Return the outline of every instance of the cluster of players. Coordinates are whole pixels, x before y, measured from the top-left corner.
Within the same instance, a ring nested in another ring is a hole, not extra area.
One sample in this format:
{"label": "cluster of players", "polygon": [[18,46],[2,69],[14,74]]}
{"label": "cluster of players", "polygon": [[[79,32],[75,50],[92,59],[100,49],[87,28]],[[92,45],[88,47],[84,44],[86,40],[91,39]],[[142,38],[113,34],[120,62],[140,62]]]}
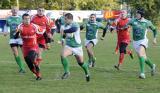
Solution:
{"label": "cluster of players", "polygon": [[[40,70],[40,63],[42,60],[42,54],[45,49],[50,49],[50,43],[53,41],[52,38],[56,29],[57,29],[60,34],[60,43],[62,44],[63,48],[61,52],[61,61],[64,69],[64,73],[61,78],[66,80],[70,76],[69,63],[67,57],[71,55],[75,56],[76,60],[80,67],[84,70],[86,81],[90,81],[89,67],[95,67],[96,58],[93,51],[93,46],[94,48],[98,41],[97,35],[98,37],[98,29],[102,29],[103,33],[100,40],[103,40],[108,29],[108,26],[105,26],[101,23],[96,21],[96,14],[91,14],[88,21],[80,25],[73,21],[73,15],[70,13],[65,13],[58,21],[52,20],[50,15],[46,16],[44,12],[46,11],[41,7],[37,9],[37,14],[32,16],[26,13],[22,15],[22,17],[18,16],[18,8],[16,7],[11,8],[12,16],[7,18],[7,25],[10,29],[10,39],[9,43],[14,55],[16,61],[19,67],[19,73],[25,73],[24,65],[19,56],[18,51],[18,47],[21,47],[25,61],[29,68],[31,72],[35,74],[37,80],[41,80],[42,78]],[[119,50],[119,60],[118,64],[114,66],[119,71],[124,59],[125,54],[129,54],[133,60],[132,51],[127,49],[127,47],[131,41],[130,37],[129,28],[133,27],[132,28],[133,36],[133,45],[136,52],[138,56],[140,65],[140,74],[138,78],[145,79],[145,75],[144,66],[145,62],[151,69],[151,75],[153,76],[155,73],[155,69],[156,65],[152,63],[146,55],[146,50],[148,46],[147,31],[149,29],[153,31],[154,38],[153,42],[156,44],[157,29],[155,27],[150,21],[144,18],[145,13],[143,9],[137,9],[136,14],[136,18],[131,19],[127,17],[127,13],[124,9],[121,14],[120,18],[116,20],[115,24],[117,35],[117,46],[115,50],[117,53]],[[83,56],[83,52],[82,47],[80,35],[80,30],[82,30],[85,28],[86,32],[85,47],[87,51],[88,55],[88,62],[84,62]]]}

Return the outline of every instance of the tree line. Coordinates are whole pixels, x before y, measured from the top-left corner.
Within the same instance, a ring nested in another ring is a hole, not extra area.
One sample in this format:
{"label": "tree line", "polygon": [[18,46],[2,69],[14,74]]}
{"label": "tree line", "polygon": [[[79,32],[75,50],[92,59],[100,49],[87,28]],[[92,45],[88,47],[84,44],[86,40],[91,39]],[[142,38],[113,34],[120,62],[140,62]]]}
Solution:
{"label": "tree line", "polygon": [[131,8],[132,13],[135,13],[136,8],[141,7],[143,7],[145,9],[146,13],[146,17],[155,22],[158,24],[159,24],[160,18],[160,0],[0,0],[0,8],[3,9],[9,9],[12,7],[10,6],[15,6],[17,5],[17,1],[19,1],[19,8],[22,9],[35,9],[40,6],[46,8],[44,9],[55,10],[110,10],[108,9],[115,10],[120,10],[121,6],[125,1],[127,5],[127,8]]}

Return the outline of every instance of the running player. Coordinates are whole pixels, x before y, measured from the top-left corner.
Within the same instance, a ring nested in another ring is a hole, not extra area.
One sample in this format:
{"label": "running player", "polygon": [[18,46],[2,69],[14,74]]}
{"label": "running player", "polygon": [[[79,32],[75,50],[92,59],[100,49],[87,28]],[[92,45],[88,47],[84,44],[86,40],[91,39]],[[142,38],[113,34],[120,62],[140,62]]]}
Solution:
{"label": "running player", "polygon": [[127,28],[123,29],[123,28],[129,21],[129,17],[128,19],[127,14],[128,16],[127,11],[123,10],[121,16],[121,18],[117,20],[116,25],[117,31],[117,35],[118,37],[117,38],[118,42],[117,40],[117,45],[116,49],[119,49],[119,53],[120,53],[119,57],[119,61],[117,65],[113,66],[118,70],[119,70],[121,65],[122,65],[123,61],[124,61],[124,57],[126,53],[130,55],[133,60],[133,56],[131,51],[127,50],[127,46],[128,46],[131,40],[130,41],[130,37],[129,28]]}
{"label": "running player", "polygon": [[38,51],[39,53],[38,48],[39,50],[37,39],[37,34],[43,34],[44,32],[44,30],[40,30],[40,27],[39,26],[32,23],[30,23],[30,18],[29,14],[23,14],[22,19],[23,19],[23,23],[18,26],[17,31],[15,35],[15,37],[16,39],[19,33],[22,38],[23,44],[22,48],[23,52],[23,54],[24,58],[29,68],[36,76],[36,80],[41,80],[41,75],[39,66],[37,61],[38,55]]}
{"label": "running player", "polygon": [[86,24],[81,25],[81,31],[85,26],[86,28],[86,34],[85,47],[86,47],[89,59],[88,61],[89,65],[89,67],[94,67],[95,65],[96,57],[94,56],[93,47],[97,44],[98,40],[97,38],[98,34],[98,29],[103,29],[103,32],[107,31],[106,30],[105,26],[102,26],[104,25],[96,21],[96,15],[95,14],[91,14],[89,20]]}
{"label": "running player", "polygon": [[42,55],[43,51],[47,48],[49,48],[49,46],[47,47],[46,43],[50,43],[49,42],[45,40],[49,40],[46,38],[52,38],[51,31],[50,23],[50,19],[47,17],[46,17],[44,13],[45,13],[45,9],[41,7],[40,6],[37,10],[37,14],[32,17],[31,20],[32,23],[36,24],[42,28],[45,32],[43,35],[38,35],[38,41],[37,41],[39,45],[39,52],[37,61],[40,62],[42,61]]}
{"label": "running player", "polygon": [[66,15],[65,13],[65,25],[61,27],[60,33],[62,34],[60,35],[64,35],[65,33],[66,37],[65,39],[66,43],[66,45],[65,43],[63,50],[62,48],[61,57],[61,61],[64,68],[64,74],[62,75],[62,79],[64,79],[68,78],[68,77],[70,74],[69,68],[69,64],[67,58],[69,56],[73,54],[75,57],[78,63],[82,68],[84,71],[86,76],[86,80],[87,82],[91,80],[90,79],[89,71],[88,67],[86,63],[84,63],[83,56],[83,52],[81,43],[80,34],[80,28],[78,24],[78,23],[73,22],[73,15],[71,13],[67,13]]}
{"label": "running player", "polygon": [[9,43],[13,53],[16,61],[19,67],[19,72],[21,73],[25,73],[24,66],[24,65],[19,55],[18,51],[18,47],[22,47],[22,39],[19,37],[15,39],[14,38],[14,34],[16,31],[17,26],[22,22],[22,18],[19,16],[18,15],[18,11],[19,9],[18,8],[14,6],[14,8],[13,6],[11,10],[12,16],[8,17],[6,21],[7,27],[11,28],[10,29],[10,39]]}
{"label": "running player", "polygon": [[152,63],[148,57],[147,58],[146,50],[148,46],[148,39],[146,35],[147,35],[148,28],[152,30],[153,32],[154,40],[153,38],[153,43],[156,43],[157,30],[155,26],[152,23],[152,22],[144,18],[145,12],[143,8],[139,8],[138,10],[137,8],[136,14],[136,18],[133,19],[129,21],[129,22],[128,25],[125,26],[124,25],[123,29],[128,28],[128,26],[129,25],[131,26],[133,30],[133,46],[136,52],[139,59],[140,67],[140,73],[139,78],[144,79],[145,79],[145,73],[144,64],[146,63],[151,69],[151,75],[153,76],[155,73],[155,69],[156,65]]}

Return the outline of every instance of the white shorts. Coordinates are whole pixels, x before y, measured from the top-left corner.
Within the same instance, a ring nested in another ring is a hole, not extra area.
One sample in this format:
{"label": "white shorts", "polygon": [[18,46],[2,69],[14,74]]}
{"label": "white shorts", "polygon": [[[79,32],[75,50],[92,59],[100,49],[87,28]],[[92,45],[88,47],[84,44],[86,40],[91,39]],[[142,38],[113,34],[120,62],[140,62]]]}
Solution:
{"label": "white shorts", "polygon": [[19,39],[11,39],[9,40],[9,44],[15,44],[22,45],[23,43],[21,38],[17,38]]}
{"label": "white shorts", "polygon": [[93,42],[94,46],[97,44],[98,40],[99,39],[95,39],[89,40],[85,39],[85,46],[86,46],[91,42]]}
{"label": "white shorts", "polygon": [[144,40],[134,41],[133,42],[133,46],[136,52],[138,53],[139,51],[140,45],[146,46],[144,47],[147,48],[148,46],[148,39],[142,39]]}
{"label": "white shorts", "polygon": [[67,45],[64,47],[67,48],[71,50],[73,55],[76,55],[83,56],[83,53],[82,46],[74,48]]}

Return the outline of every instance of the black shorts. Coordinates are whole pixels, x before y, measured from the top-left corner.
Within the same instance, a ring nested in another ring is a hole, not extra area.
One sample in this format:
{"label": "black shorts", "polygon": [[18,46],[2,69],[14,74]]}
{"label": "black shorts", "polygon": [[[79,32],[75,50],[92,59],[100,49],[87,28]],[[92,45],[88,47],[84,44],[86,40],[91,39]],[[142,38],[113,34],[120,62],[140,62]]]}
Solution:
{"label": "black shorts", "polygon": [[41,44],[38,44],[39,48],[45,48],[45,45]]}
{"label": "black shorts", "polygon": [[22,45],[14,43],[10,44],[10,47],[22,47]]}
{"label": "black shorts", "polygon": [[126,49],[128,45],[127,43],[121,42],[119,46],[119,52],[121,53],[125,53],[126,55]]}
{"label": "black shorts", "polygon": [[29,52],[25,58],[24,58],[28,66],[32,65],[35,61],[38,55],[36,51],[32,50],[30,51]]}

